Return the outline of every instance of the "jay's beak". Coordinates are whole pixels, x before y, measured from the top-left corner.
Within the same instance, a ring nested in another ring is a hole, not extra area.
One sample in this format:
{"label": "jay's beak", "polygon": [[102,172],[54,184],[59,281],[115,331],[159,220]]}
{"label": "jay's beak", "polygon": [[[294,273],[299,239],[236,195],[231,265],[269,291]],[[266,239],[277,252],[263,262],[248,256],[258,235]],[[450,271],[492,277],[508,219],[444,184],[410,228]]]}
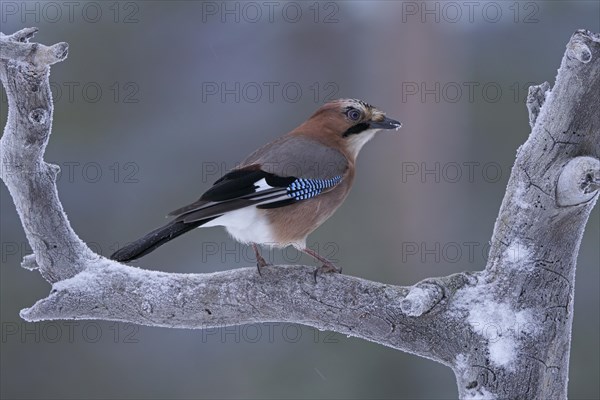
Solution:
{"label": "jay's beak", "polygon": [[402,127],[402,123],[396,120],[386,117],[381,121],[371,121],[369,124],[371,129],[384,129],[388,130],[391,129],[398,130]]}

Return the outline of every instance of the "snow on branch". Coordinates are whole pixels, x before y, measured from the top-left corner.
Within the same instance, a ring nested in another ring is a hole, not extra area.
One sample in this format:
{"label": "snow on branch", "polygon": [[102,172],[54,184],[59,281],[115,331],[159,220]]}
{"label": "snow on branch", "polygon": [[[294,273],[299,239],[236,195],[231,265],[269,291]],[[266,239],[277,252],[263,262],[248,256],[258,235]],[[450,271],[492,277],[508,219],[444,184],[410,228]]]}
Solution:
{"label": "snow on branch", "polygon": [[454,369],[461,398],[566,398],[576,259],[586,221],[598,197],[600,182],[600,35],[578,30],[569,42],[553,88],[547,83],[530,88],[527,105],[532,132],[518,153],[494,230],[486,270],[429,279],[407,288],[336,274],[323,276],[315,283],[310,266],[269,266],[260,277],[252,267],[208,274],[182,274],[151,271],[120,264],[93,253],[72,229],[59,200],[55,182],[59,167],[43,162],[43,153],[50,137],[53,107],[49,84],[50,65],[66,59],[68,47],[65,42],[49,46],[28,42],[38,29],[28,28],[11,35],[0,34],[0,75],[9,103],[8,120],[0,143],[1,177],[9,190],[34,254],[24,257],[22,267],[38,271],[53,286],[49,295],[20,313],[28,322],[55,319],[99,319],[173,328],[204,328],[263,322],[294,322],[361,338],[438,361]]}

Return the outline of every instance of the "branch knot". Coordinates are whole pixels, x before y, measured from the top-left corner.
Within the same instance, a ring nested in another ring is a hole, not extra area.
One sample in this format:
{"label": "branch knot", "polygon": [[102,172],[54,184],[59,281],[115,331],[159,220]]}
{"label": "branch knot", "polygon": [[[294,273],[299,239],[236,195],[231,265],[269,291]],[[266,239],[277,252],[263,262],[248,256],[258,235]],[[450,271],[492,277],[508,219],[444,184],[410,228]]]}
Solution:
{"label": "branch knot", "polygon": [[33,110],[29,113],[28,118],[31,123],[35,125],[44,125],[49,119],[49,113],[43,108],[38,108]]}
{"label": "branch knot", "polygon": [[401,301],[400,306],[401,310],[408,316],[416,317],[420,316],[429,311],[443,298],[444,292],[440,286],[436,284],[423,282],[412,287],[406,297]]}
{"label": "branch knot", "polygon": [[592,157],[582,156],[570,160],[563,168],[557,182],[556,199],[558,206],[564,207],[578,205],[587,202],[595,197],[600,186],[600,160]]}
{"label": "branch knot", "polygon": [[587,45],[579,41],[575,41],[571,46],[569,46],[568,52],[568,56],[577,60],[585,64],[589,63],[592,59],[592,55],[591,51]]}

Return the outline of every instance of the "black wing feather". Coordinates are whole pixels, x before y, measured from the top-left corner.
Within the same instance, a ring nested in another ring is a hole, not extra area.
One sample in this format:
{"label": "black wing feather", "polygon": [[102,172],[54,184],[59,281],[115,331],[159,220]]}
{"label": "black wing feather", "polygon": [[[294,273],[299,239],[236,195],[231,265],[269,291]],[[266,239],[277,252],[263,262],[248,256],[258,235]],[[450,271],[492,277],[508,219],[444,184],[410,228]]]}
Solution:
{"label": "black wing feather", "polygon": [[[195,202],[187,206],[182,207],[168,214],[176,217],[175,221],[188,223],[222,215],[227,212],[264,202],[273,199],[279,198],[286,193],[286,187],[298,178],[292,177],[281,177],[262,170],[255,166],[245,168],[231,171],[221,178]],[[270,203],[268,208],[275,208],[295,203],[295,199],[287,199]],[[263,179],[273,188],[257,192],[256,183]]]}
{"label": "black wing feather", "polygon": [[257,208],[262,209],[270,209],[282,207],[296,203],[299,201],[292,198],[288,199],[285,199],[270,203],[258,205]]}
{"label": "black wing feather", "polygon": [[200,200],[216,202],[230,200],[254,193],[256,188],[254,184],[260,180],[266,177],[268,173],[260,170],[255,170],[245,171],[237,170],[229,173],[220,179],[208,190],[200,197]]}

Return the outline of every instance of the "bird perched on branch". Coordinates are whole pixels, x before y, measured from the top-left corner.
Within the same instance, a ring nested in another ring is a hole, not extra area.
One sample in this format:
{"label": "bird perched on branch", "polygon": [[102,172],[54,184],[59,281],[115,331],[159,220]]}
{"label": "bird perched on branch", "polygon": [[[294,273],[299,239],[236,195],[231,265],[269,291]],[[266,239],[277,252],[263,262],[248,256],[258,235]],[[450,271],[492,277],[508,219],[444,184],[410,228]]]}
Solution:
{"label": "bird perched on branch", "polygon": [[306,247],[306,237],[329,218],[345,199],[353,183],[356,157],[363,146],[380,130],[398,130],[401,126],[400,122],[386,117],[384,113],[368,103],[354,99],[340,99],[323,105],[310,118],[295,129],[256,150],[237,167],[223,176],[195,202],[169,213],[175,219],[114,253],[110,258],[123,262],[133,260],[149,253],[171,240],[197,227],[224,226],[229,234],[239,242],[252,245],[256,255],[259,273],[267,264],[259,251],[258,245],[285,247],[291,245],[320,261],[324,264],[315,270],[315,279],[319,272],[342,272],[333,263]]}

